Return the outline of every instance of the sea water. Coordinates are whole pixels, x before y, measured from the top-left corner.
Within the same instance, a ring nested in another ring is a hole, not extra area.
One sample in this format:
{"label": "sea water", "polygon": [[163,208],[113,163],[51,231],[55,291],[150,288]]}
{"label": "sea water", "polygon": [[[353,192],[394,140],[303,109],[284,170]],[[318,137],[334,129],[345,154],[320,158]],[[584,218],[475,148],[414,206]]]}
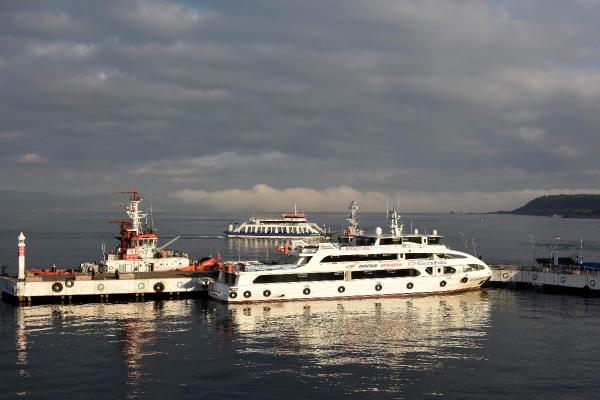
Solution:
{"label": "sea water", "polygon": [[[396,299],[339,300],[229,305],[201,299],[16,307],[0,301],[0,398],[64,399],[129,398],[299,399],[308,398],[405,399],[425,398],[484,399],[524,398],[539,399],[595,398],[600,388],[596,373],[600,364],[600,299],[501,289],[486,289],[465,294]],[[445,214],[403,215],[404,228],[428,232],[436,228],[450,247],[476,254],[491,263],[530,263],[533,257],[548,257],[554,243],[562,257],[581,253],[587,261],[600,261],[600,221],[505,215]],[[101,258],[103,241],[108,251],[116,246],[116,226],[105,222],[116,217],[111,213],[0,213],[0,264],[13,274],[16,266],[16,239],[21,230],[27,237],[27,266],[68,268]],[[162,243],[181,235],[172,248],[188,252],[193,258],[219,254],[222,259],[276,258],[275,241],[226,239],[223,233],[228,223],[244,221],[248,215],[204,213],[191,214],[160,213],[153,215]],[[314,214],[308,218],[340,232],[344,214]],[[360,214],[360,223],[373,232],[376,226],[385,227],[385,214]]]}

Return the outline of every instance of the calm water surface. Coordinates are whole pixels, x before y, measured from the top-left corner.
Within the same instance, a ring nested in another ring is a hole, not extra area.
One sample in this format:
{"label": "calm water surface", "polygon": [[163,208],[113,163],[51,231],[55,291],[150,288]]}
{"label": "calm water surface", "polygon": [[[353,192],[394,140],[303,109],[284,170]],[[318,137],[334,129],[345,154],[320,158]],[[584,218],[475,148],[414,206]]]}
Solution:
{"label": "calm water surface", "polygon": [[[495,289],[464,294],[403,299],[298,302],[230,306],[201,299],[112,304],[43,305],[19,308],[0,301],[0,398],[204,398],[388,398],[409,399],[420,398],[553,399],[597,397],[600,387],[596,372],[600,366],[600,299]],[[405,215],[405,226],[424,230],[438,229],[452,248],[473,250],[490,262],[528,262],[534,253],[528,234],[535,236],[537,255],[545,255],[554,239],[560,236],[561,256],[576,253],[582,237],[585,258],[600,261],[600,243],[596,240],[600,221],[492,215]],[[113,214],[0,214],[0,262],[12,272],[16,263],[16,237],[22,229],[28,238],[28,265],[71,267],[99,257],[101,241],[113,248],[115,227],[104,222],[121,216]],[[245,218],[239,215],[192,215],[167,214],[154,216],[162,238],[184,235],[175,246],[195,257],[219,253],[224,258],[273,257],[273,243],[224,239],[221,232],[228,222]],[[339,229],[342,214],[313,214],[313,219]],[[375,214],[363,214],[360,221],[371,228],[385,224],[385,218]]]}

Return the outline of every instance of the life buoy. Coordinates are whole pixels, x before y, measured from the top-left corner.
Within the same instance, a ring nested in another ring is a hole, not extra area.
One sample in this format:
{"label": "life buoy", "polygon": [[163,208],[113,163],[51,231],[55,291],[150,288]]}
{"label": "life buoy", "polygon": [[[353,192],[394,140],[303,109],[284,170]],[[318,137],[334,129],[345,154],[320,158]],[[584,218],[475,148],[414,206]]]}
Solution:
{"label": "life buoy", "polygon": [[537,280],[537,274],[532,274],[532,280],[535,280],[533,281]]}
{"label": "life buoy", "polygon": [[153,288],[156,293],[162,293],[164,291],[165,287],[165,286],[162,282],[158,282],[154,284]]}
{"label": "life buoy", "polygon": [[566,282],[566,278],[565,276],[561,276],[560,281],[561,283],[565,283]]}
{"label": "life buoy", "polygon": [[69,288],[74,286],[74,281],[73,279],[69,279],[65,281],[65,286]]}
{"label": "life buoy", "polygon": [[230,291],[229,296],[231,299],[235,299],[237,296],[237,292],[231,292]]}
{"label": "life buoy", "polygon": [[243,296],[246,298],[250,298],[251,296],[251,292],[247,290],[247,292],[246,290],[243,294]]}
{"label": "life buoy", "polygon": [[462,283],[466,283],[468,282],[468,278],[467,277],[463,277],[461,280]]}
{"label": "life buoy", "polygon": [[267,290],[263,291],[264,298],[265,297],[269,297],[271,295],[271,291],[270,290]]}
{"label": "life buoy", "polygon": [[312,291],[308,288],[304,288],[303,290],[303,294],[305,295],[309,295],[311,292]]}
{"label": "life buoy", "polygon": [[590,280],[589,285],[592,287],[594,287],[596,283],[595,280]]}
{"label": "life buoy", "polygon": [[414,286],[412,282],[409,282],[406,286],[409,290],[413,288]]}
{"label": "life buoy", "polygon": [[376,292],[377,291],[381,291],[382,290],[382,286],[381,284],[377,284],[375,287]]}
{"label": "life buoy", "polygon": [[345,287],[343,286],[339,286],[337,290],[338,290],[339,293],[344,293],[345,291]]}
{"label": "life buoy", "polygon": [[503,273],[502,275],[503,279],[507,279],[509,278],[509,274],[507,273]]}
{"label": "life buoy", "polygon": [[445,287],[446,285],[446,281],[441,281],[440,284],[441,287]]}
{"label": "life buoy", "polygon": [[54,282],[56,283],[52,284],[52,291],[56,292],[57,293],[62,291],[63,289],[63,285],[59,282]]}

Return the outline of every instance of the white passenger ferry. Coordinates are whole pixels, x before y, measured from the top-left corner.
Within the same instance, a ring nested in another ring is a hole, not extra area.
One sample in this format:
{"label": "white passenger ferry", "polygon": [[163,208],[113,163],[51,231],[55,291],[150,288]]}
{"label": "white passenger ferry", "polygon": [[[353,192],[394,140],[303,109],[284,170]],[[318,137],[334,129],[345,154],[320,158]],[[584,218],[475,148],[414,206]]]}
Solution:
{"label": "white passenger ferry", "polygon": [[294,213],[284,213],[281,218],[265,218],[253,217],[248,221],[238,224],[229,224],[228,228],[225,232],[228,238],[275,238],[298,239],[311,238],[318,239],[331,237],[331,232],[327,229],[321,227],[315,223],[308,222],[304,213],[299,213],[295,206]]}
{"label": "white passenger ferry", "polygon": [[280,262],[272,263],[257,261],[226,263],[217,280],[209,286],[209,294],[212,298],[229,303],[289,300],[375,297],[418,295],[450,293],[477,289],[491,277],[491,270],[484,262],[469,254],[453,250],[440,243],[441,237],[435,230],[432,234],[403,234],[396,211],[392,211],[389,234],[382,234],[381,228],[377,228],[374,234],[356,236],[352,245],[326,243],[296,245]]}

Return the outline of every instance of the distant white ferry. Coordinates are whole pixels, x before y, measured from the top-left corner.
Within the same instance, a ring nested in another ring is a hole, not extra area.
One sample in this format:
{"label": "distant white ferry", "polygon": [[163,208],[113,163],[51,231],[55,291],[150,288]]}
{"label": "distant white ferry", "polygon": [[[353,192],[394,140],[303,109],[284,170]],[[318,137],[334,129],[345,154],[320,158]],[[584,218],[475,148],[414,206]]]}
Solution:
{"label": "distant white ferry", "polygon": [[294,213],[286,213],[282,214],[281,218],[267,218],[253,217],[248,221],[238,224],[229,224],[228,228],[225,232],[228,238],[255,238],[294,239],[329,238],[332,233],[328,230],[319,226],[315,223],[308,222],[304,213],[299,213],[295,206]]}
{"label": "distant white ferry", "polygon": [[441,237],[435,230],[432,234],[403,234],[396,211],[392,210],[389,234],[382,234],[381,228],[377,228],[373,235],[358,235],[352,244],[317,243],[313,245],[295,243],[290,254],[284,256],[282,262],[271,263],[258,261],[252,261],[225,263],[216,281],[209,286],[209,294],[212,298],[229,303],[313,299],[385,297],[450,293],[477,289],[490,278],[492,272],[484,262],[469,254],[453,250],[440,243]]}

